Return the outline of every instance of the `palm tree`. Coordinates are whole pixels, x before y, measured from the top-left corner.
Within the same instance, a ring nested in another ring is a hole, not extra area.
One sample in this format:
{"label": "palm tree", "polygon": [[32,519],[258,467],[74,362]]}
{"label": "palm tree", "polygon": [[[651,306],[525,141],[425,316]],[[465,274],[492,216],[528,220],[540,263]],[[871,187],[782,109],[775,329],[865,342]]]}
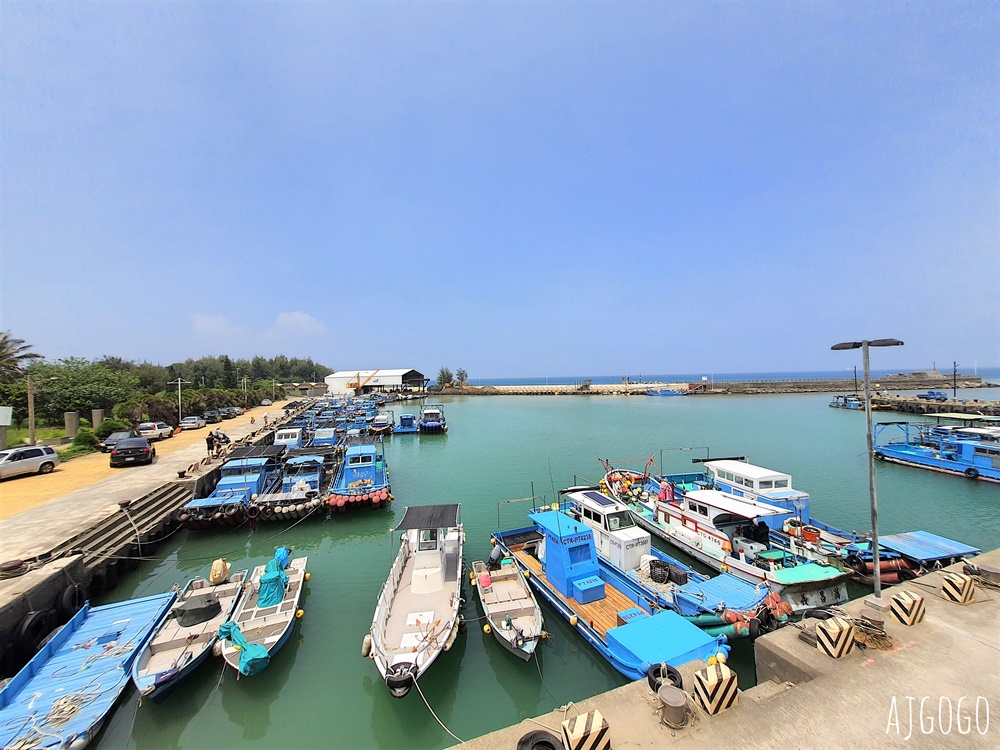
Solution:
{"label": "palm tree", "polygon": [[25,366],[34,360],[42,359],[42,355],[28,351],[31,347],[22,340],[13,337],[9,331],[2,331],[0,335],[0,382],[12,381],[23,375]]}

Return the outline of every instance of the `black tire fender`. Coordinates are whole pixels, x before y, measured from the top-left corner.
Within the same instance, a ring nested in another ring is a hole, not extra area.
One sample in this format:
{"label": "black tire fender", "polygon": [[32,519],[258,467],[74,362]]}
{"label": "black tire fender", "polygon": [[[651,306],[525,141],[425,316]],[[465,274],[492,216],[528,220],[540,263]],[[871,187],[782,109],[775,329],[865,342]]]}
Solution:
{"label": "black tire fender", "polygon": [[646,674],[648,683],[653,692],[657,692],[660,686],[665,683],[682,690],[683,680],[679,672],[674,668],[669,665],[659,663],[651,664]]}
{"label": "black tire fender", "polygon": [[552,733],[544,730],[535,730],[522,736],[519,740],[516,746],[517,750],[563,750],[564,745],[561,739]]}
{"label": "black tire fender", "polygon": [[37,652],[39,644],[55,627],[54,610],[30,611],[17,625],[14,632],[14,643],[24,657],[29,658]]}
{"label": "black tire fender", "polygon": [[979,473],[977,469],[973,468],[969,468],[964,471],[965,476],[971,479],[976,479],[979,477]]}
{"label": "black tire fender", "polygon": [[57,610],[61,619],[67,620],[73,617],[82,607],[87,600],[88,594],[86,586],[77,584],[70,584],[61,591],[57,600]]}
{"label": "black tire fender", "polygon": [[875,460],[880,461],[884,460],[885,457],[883,453],[876,451],[874,455]]}

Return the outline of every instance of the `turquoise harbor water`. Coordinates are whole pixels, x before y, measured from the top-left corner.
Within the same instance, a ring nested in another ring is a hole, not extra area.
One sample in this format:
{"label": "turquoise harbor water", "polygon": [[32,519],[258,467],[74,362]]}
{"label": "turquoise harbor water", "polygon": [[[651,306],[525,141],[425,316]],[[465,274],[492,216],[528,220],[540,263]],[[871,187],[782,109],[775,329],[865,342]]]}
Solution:
{"label": "turquoise harbor water", "polygon": [[[99,743],[101,748],[270,748],[277,744],[297,748],[440,748],[455,744],[429,713],[416,690],[403,700],[391,699],[371,662],[359,655],[378,593],[397,549],[388,532],[407,505],[460,501],[467,535],[466,562],[483,558],[489,551],[488,536],[498,526],[498,501],[531,495],[532,490],[551,501],[555,491],[580,479],[595,481],[603,474],[598,458],[642,463],[654,454],[667,470],[689,469],[691,456],[705,456],[705,450],[679,451],[680,447],[709,446],[713,456],[745,455],[754,463],[792,474],[794,485],[811,493],[814,516],[857,531],[870,526],[863,413],[827,408],[831,394],[794,395],[669,398],[625,397],[526,397],[456,398],[444,401],[450,429],[446,436],[396,436],[387,441],[386,452],[396,501],[390,510],[340,515],[326,521],[310,519],[289,530],[263,523],[254,534],[242,529],[216,535],[182,531],[159,546],[159,561],[145,562],[110,595],[115,600],[160,592],[197,574],[207,575],[212,559],[225,554],[235,569],[265,562],[279,542],[309,556],[312,579],[306,586],[302,605],[305,612],[290,641],[262,674],[238,680],[216,660],[160,704],[137,705],[134,690],[118,708]],[[538,663],[523,663],[506,653],[474,623],[420,680],[423,693],[440,719],[460,738],[468,739],[623,684],[625,680],[548,608],[545,627],[554,637],[541,645]],[[879,464],[877,470],[881,533],[923,529],[992,550],[1000,541],[1000,487],[904,467]],[[753,662],[750,644],[738,642],[731,658],[743,686],[753,683]],[[502,505],[499,523],[506,528],[523,525],[527,503]],[[1000,388],[964,392],[967,398],[1000,399]],[[481,616],[468,584],[465,617]],[[876,420],[902,417],[875,413]]]}

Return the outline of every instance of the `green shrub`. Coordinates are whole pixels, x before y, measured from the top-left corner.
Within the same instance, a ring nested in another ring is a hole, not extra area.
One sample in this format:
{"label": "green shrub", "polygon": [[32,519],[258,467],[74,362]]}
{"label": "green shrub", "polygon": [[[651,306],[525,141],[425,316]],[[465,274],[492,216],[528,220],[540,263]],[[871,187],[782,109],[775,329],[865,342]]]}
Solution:
{"label": "green shrub", "polygon": [[97,447],[98,439],[92,430],[88,428],[81,428],[76,436],[73,440],[73,444],[74,448],[88,448],[92,449]]}
{"label": "green shrub", "polygon": [[95,432],[97,439],[104,439],[114,432],[128,430],[132,427],[130,423],[122,420],[108,419],[102,422]]}

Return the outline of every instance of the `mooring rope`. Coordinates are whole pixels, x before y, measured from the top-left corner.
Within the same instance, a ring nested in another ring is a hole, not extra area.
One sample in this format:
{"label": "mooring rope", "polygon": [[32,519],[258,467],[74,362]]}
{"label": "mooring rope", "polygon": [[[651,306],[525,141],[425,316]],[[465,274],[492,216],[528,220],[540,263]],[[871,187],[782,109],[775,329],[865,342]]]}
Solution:
{"label": "mooring rope", "polygon": [[423,693],[416,678],[416,675],[414,675],[413,681],[426,707],[433,717],[444,731],[459,743],[463,743],[464,741],[453,733],[439,718],[433,710]]}

